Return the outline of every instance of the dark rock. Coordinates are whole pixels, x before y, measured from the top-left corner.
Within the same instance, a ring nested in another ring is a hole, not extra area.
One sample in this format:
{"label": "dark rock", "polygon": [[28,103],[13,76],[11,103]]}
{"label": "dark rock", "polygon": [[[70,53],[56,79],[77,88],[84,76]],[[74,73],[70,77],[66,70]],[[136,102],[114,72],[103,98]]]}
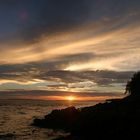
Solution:
{"label": "dark rock", "polygon": [[77,140],[77,136],[80,140],[87,139],[87,140],[92,138],[93,137],[104,138],[113,137],[115,134],[115,137],[119,139],[119,138],[126,137],[139,136],[140,118],[140,100],[136,99],[136,100],[128,98],[125,98],[125,99],[113,101],[109,103],[99,104],[96,105],[91,107],[87,107],[80,109],[76,109],[73,107],[68,108],[60,110],[55,110],[51,113],[47,115],[46,115],[44,119],[35,119],[33,125],[41,127],[56,129],[62,129],[68,132],[70,132],[73,137],[69,137],[69,139],[75,139]]}
{"label": "dark rock", "polygon": [[33,125],[41,127],[49,128],[60,129],[68,130],[73,128],[73,124],[76,123],[77,120],[79,116],[80,112],[79,110],[78,110],[74,107],[70,107],[65,109],[59,110],[53,110],[50,114],[46,115],[44,119],[34,119]]}

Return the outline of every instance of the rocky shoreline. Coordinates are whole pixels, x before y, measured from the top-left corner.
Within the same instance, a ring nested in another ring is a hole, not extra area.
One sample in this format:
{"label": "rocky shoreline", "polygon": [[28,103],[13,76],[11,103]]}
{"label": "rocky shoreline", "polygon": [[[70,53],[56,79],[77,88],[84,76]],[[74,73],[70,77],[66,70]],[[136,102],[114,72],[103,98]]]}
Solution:
{"label": "rocky shoreline", "polygon": [[59,110],[54,110],[49,114],[44,117],[44,119],[36,119],[34,120],[32,125],[39,127],[55,129],[60,129],[71,133],[71,135],[64,138],[61,138],[61,140],[67,140],[72,139],[79,140],[97,138],[106,138],[115,136],[116,138],[127,137],[125,136],[131,137],[139,134],[138,128],[140,127],[140,99],[138,98],[131,98],[131,96],[128,97],[123,99],[117,100],[108,101],[104,103],[100,103],[94,106],[77,109],[74,107],[70,107],[65,109]]}

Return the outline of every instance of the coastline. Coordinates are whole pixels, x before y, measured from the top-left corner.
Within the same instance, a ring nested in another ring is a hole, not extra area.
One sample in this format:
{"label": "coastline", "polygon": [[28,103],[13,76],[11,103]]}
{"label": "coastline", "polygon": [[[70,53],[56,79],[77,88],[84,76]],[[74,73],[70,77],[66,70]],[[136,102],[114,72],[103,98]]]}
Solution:
{"label": "coastline", "polygon": [[140,110],[137,108],[140,108],[140,99],[138,98],[133,98],[130,96],[123,99],[118,99],[103,103],[96,104],[95,106],[86,107],[77,109],[74,107],[70,107],[65,109],[55,110],[54,110],[49,114],[45,116],[44,115],[44,119],[34,119],[33,125],[38,127],[49,128],[56,130],[65,130],[63,131],[68,132],[72,135],[65,137],[58,138],[57,140],[90,140],[94,138],[107,138],[116,136],[116,138],[124,138],[128,136],[131,137],[138,136],[139,132],[138,132],[140,124],[139,117],[140,119]]}

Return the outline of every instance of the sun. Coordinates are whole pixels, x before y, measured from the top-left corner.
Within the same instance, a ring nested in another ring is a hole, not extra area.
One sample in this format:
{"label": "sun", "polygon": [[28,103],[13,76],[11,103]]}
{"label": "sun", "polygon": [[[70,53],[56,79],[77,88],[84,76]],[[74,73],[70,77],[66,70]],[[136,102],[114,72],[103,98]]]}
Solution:
{"label": "sun", "polygon": [[71,101],[75,100],[77,98],[73,96],[68,96],[67,95],[66,100]]}

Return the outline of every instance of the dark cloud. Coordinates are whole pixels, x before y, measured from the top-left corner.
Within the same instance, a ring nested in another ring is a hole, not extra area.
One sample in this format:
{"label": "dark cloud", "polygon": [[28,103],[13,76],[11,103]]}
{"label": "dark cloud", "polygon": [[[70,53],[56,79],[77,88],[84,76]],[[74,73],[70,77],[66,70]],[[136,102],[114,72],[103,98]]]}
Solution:
{"label": "dark cloud", "polygon": [[[67,83],[73,83],[87,81],[91,81],[96,83],[99,85],[107,85],[113,83],[125,83],[130,77],[133,73],[134,72],[125,72],[107,71],[109,70],[101,71],[64,71],[63,69],[67,68],[67,67],[73,65],[71,64],[77,65],[82,63],[86,63],[91,60],[99,58],[95,54],[86,52],[88,53],[82,53],[70,55],[62,55],[51,60],[42,62],[30,63],[23,64],[7,65],[0,65],[0,79],[7,79],[21,81],[21,82],[25,81],[29,81],[34,79],[38,79],[50,81],[55,81]],[[99,56],[102,57],[104,56]]]}
{"label": "dark cloud", "polygon": [[1,0],[0,3],[0,7],[6,7],[4,8],[8,7],[15,6],[15,4],[20,0],[11,0],[13,1],[9,0]]}
{"label": "dark cloud", "polygon": [[[120,0],[68,0],[48,0],[46,1],[42,1],[41,9],[40,12],[36,13],[36,15],[33,19],[34,22],[29,23],[24,30],[23,35],[26,41],[27,40],[34,39],[38,38],[43,35],[47,35],[54,34],[60,32],[68,31],[72,29],[76,29],[78,26],[82,26],[84,28],[85,23],[93,23],[97,21],[106,22],[101,19],[109,19],[111,23],[115,18],[117,23],[121,20],[122,20],[120,23],[112,25],[111,30],[114,28],[120,28],[120,26],[123,26],[134,21],[138,16],[140,12],[139,7],[140,1]],[[121,19],[123,19],[125,18],[125,22]],[[134,15],[131,17],[128,15]],[[129,16],[127,20],[126,18],[127,16]],[[138,14],[137,16],[134,14]],[[110,25],[109,27],[106,28],[110,28]]]}
{"label": "dark cloud", "polygon": [[55,79],[59,79],[61,82],[70,83],[75,83],[87,81],[91,81],[97,83],[99,86],[104,85],[108,85],[114,83],[126,83],[131,76],[132,76],[133,72],[124,72],[108,71],[83,71],[79,72],[69,71],[50,71],[46,73],[44,73],[41,75],[40,75],[44,80],[50,78],[51,80]]}
{"label": "dark cloud", "polygon": [[41,1],[42,5],[40,5],[40,12],[36,13],[36,15],[27,25],[23,30],[22,34],[25,40],[27,40],[38,39],[40,36],[45,35],[51,35],[56,33],[61,32],[67,31],[77,27],[78,26],[84,24],[88,20],[91,10],[92,7],[91,6],[87,1],[83,0],[49,0],[45,1]]}
{"label": "dark cloud", "polygon": [[66,55],[61,55],[59,56],[54,58],[54,59],[42,62],[30,63],[23,64],[7,65],[0,65],[0,73],[6,73],[4,74],[11,73],[12,73],[16,75],[17,72],[20,72],[22,74],[26,73],[27,71],[30,72],[37,72],[38,70],[43,72],[54,70],[58,70],[63,69],[72,64],[76,64],[83,62],[81,63],[86,62],[87,62],[91,60],[95,57],[97,57],[92,53],[76,53],[78,54]]}
{"label": "dark cloud", "polygon": [[[32,41],[38,39],[42,36],[50,35],[61,32],[70,31],[77,28],[79,26],[83,28],[89,23],[93,23],[97,21],[103,22],[107,21],[113,24],[105,27],[111,30],[115,28],[119,28],[129,23],[136,22],[140,14],[139,6],[140,2],[139,0],[82,0],[29,0],[0,0],[0,8],[1,6],[0,13],[1,11],[0,17],[2,20],[0,28],[2,35],[0,36],[4,41],[7,36],[9,39],[20,38],[26,41]],[[22,15],[25,15],[22,13],[26,13],[27,19],[23,21]],[[114,19],[117,22],[113,23]],[[10,26],[9,24],[10,21]]]}
{"label": "dark cloud", "polygon": [[[106,86],[115,83],[126,83],[130,77],[131,77],[134,72],[129,71],[121,72],[105,70],[89,71],[65,71],[57,68],[61,68],[61,65],[65,65],[65,59],[61,64],[61,61],[58,60],[50,63],[34,63],[18,65],[1,65],[0,68],[0,79],[8,79],[20,81],[20,82],[25,81],[33,81],[34,79],[38,79],[48,81],[58,82],[59,83],[55,85],[55,84],[51,86],[67,86],[66,85],[66,84],[73,83],[77,83],[81,82],[90,81],[99,85],[100,86]],[[69,56],[66,60],[73,59],[70,57],[69,59]],[[65,85],[63,85],[59,82],[63,82],[64,84]]]}

